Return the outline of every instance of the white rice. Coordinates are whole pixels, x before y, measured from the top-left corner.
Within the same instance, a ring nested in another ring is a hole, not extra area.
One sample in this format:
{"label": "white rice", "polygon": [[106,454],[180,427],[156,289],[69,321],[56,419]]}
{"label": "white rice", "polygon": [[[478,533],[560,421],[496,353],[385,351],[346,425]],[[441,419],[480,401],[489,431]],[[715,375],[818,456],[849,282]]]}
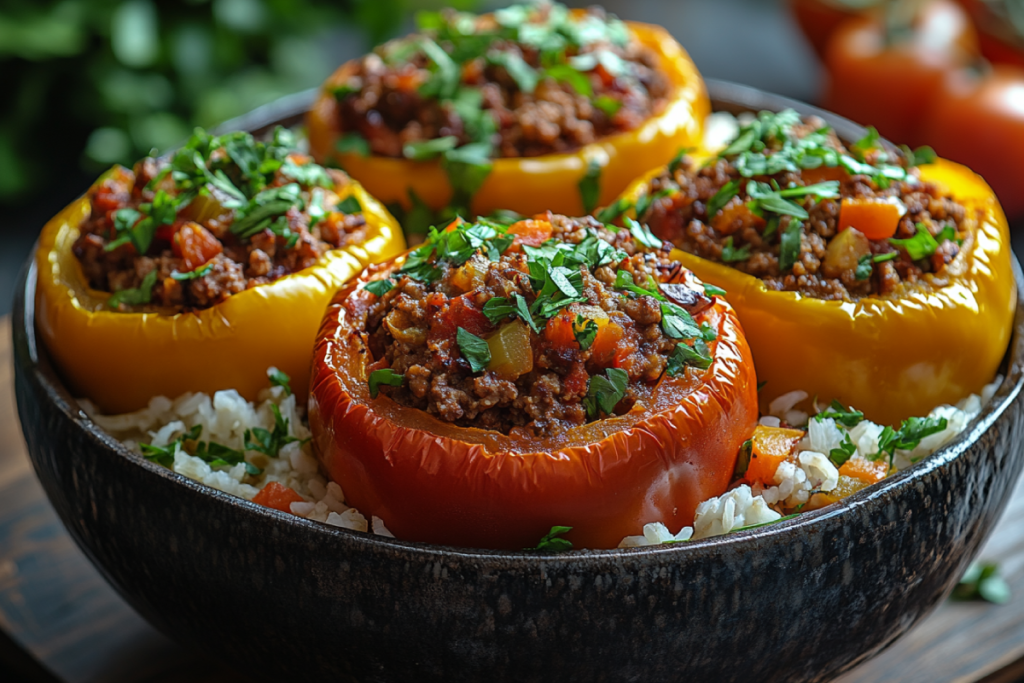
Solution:
{"label": "white rice", "polygon": [[[345,496],[340,486],[322,475],[307,439],[310,435],[303,410],[298,406],[294,395],[288,395],[283,387],[275,386],[261,392],[256,403],[248,402],[234,390],[217,391],[214,395],[189,393],[173,400],[163,397],[153,397],[146,408],[132,413],[110,416],[101,415],[95,406],[85,400],[79,401],[82,407],[98,425],[139,452],[139,443],[165,447],[194,426],[202,425],[199,441],[214,442],[236,450],[244,450],[244,433],[254,428],[273,430],[275,421],[271,406],[275,404],[288,423],[288,434],[300,440],[283,446],[276,458],[257,451],[245,450],[245,461],[264,470],[259,476],[248,475],[243,464],[214,468],[176,446],[172,469],[178,473],[222,491],[250,500],[267,484],[275,482],[295,490],[305,500],[291,504],[291,514],[341,527],[366,532],[369,527],[367,519],[356,509],[345,505]],[[391,535],[382,522],[375,519],[373,532],[382,535]]]}
{"label": "white rice", "polygon": [[[832,491],[838,484],[839,471],[827,455],[848,436],[857,449],[850,459],[873,457],[879,450],[878,439],[884,428],[866,419],[850,430],[830,418],[809,421],[804,438],[797,444],[797,460],[780,463],[775,475],[775,486],[765,488],[758,484],[751,486],[742,484],[722,495],[699,504],[693,527],[684,527],[675,535],[661,523],[646,524],[641,535],[624,537],[619,548],[646,546],[725,534],[753,525],[769,523],[782,518],[781,509],[791,509],[808,502],[813,491]],[[897,470],[904,469],[942,448],[964,430],[978,415],[1002,382],[1002,377],[997,377],[994,382],[986,386],[980,395],[972,395],[953,406],[944,405],[933,409],[928,416],[947,419],[947,427],[942,431],[926,437],[911,451],[896,450],[892,463]],[[784,421],[788,424],[802,424],[808,420],[807,414],[794,407],[808,398],[807,392],[795,391],[779,397],[769,405],[771,415],[762,417],[760,423],[766,426],[777,427]]]}
{"label": "white rice", "polygon": [[[274,430],[273,404],[288,422],[288,434],[300,440],[284,445],[276,457],[245,449],[245,462],[263,470],[259,475],[248,475],[244,464],[214,468],[176,446],[172,468],[176,472],[224,492],[250,500],[265,486],[274,481],[292,489],[304,499],[289,506],[293,515],[337,526],[394,538],[382,519],[374,516],[370,522],[356,509],[346,505],[342,487],[322,476],[308,440],[310,435],[303,411],[283,387],[275,386],[262,391],[256,403],[247,401],[234,390],[217,391],[213,396],[193,392],[177,398],[154,397],[146,408],[126,415],[104,416],[88,400],[79,400],[84,410],[101,427],[140,453],[140,442],[164,448],[198,424],[202,427],[199,441],[214,442],[236,450],[244,450],[244,433],[254,428]],[[850,430],[830,418],[810,421],[804,438],[798,443],[796,460],[783,462],[776,471],[774,486],[741,484],[726,493],[698,504],[693,527],[684,527],[674,534],[661,522],[646,523],[640,535],[625,537],[618,547],[623,548],[682,542],[724,534],[746,527],[771,523],[782,518],[782,509],[791,509],[809,501],[812,492],[834,490],[840,474],[827,455],[848,436],[857,449],[852,459],[876,455],[882,426],[865,420]],[[964,430],[992,397],[1002,380],[1001,376],[978,395],[973,395],[952,406],[938,406],[928,416],[947,419],[947,429],[925,438],[911,451],[897,450],[892,463],[900,470],[937,451]],[[770,415],[761,418],[761,424],[774,427],[807,422],[808,414],[795,407],[808,398],[807,392],[797,391],[781,396],[770,404]]]}

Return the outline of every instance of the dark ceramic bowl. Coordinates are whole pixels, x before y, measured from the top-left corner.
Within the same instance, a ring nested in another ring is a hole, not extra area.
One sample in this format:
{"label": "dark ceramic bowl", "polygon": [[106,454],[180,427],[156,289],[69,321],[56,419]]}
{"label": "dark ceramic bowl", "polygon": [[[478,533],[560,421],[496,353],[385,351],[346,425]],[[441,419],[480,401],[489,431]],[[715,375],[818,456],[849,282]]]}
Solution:
{"label": "dark ceramic bowl", "polygon": [[[824,681],[881,651],[944,599],[996,522],[1024,461],[1024,404],[1021,400],[1024,315],[1019,308],[1002,387],[977,421],[943,451],[835,505],[783,523],[686,544],[628,550],[578,551],[555,555],[457,549],[391,540],[311,522],[224,494],[146,461],[100,430],[77,406],[35,342],[33,315],[35,272],[26,268],[14,315],[17,402],[23,429],[38,476],[71,535],[130,604],[169,636],[257,677],[275,680],[455,681]],[[710,84],[718,108],[734,111],[809,107],[734,85]],[[308,100],[299,99],[243,121],[247,128],[260,129],[270,120],[292,121]],[[860,136],[858,127],[824,113],[848,139]]]}

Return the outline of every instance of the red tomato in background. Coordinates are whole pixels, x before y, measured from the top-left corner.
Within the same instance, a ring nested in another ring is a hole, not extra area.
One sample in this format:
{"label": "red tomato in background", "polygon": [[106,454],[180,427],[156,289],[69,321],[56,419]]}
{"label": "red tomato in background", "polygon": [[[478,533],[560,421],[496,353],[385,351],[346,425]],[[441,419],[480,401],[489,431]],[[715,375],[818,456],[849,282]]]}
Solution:
{"label": "red tomato in background", "polygon": [[849,19],[840,25],[828,46],[825,62],[828,75],[823,106],[859,123],[874,125],[882,135],[895,142],[916,145],[927,143],[920,133],[920,122],[927,112],[935,95],[943,89],[947,75],[977,59],[977,36],[965,11],[952,0],[934,0],[923,5],[908,31],[887,31],[885,24],[879,17],[863,16]]}
{"label": "red tomato in background", "polygon": [[995,64],[1006,64],[1024,68],[1024,35],[994,9],[991,3],[984,0],[958,0],[970,15],[979,33],[980,50],[985,59]]}
{"label": "red tomato in background", "polygon": [[946,78],[942,95],[934,99],[921,134],[939,155],[966,165],[984,177],[995,191],[1008,217],[1024,217],[1024,107],[1024,69],[1007,66],[995,66],[990,73],[980,74],[963,69]]}
{"label": "red tomato in background", "polygon": [[835,32],[844,21],[862,14],[864,10],[857,7],[859,5],[866,9],[877,4],[877,0],[864,0],[860,2],[831,2],[827,0],[790,0],[790,9],[797,23],[819,58],[824,59],[830,41]]}

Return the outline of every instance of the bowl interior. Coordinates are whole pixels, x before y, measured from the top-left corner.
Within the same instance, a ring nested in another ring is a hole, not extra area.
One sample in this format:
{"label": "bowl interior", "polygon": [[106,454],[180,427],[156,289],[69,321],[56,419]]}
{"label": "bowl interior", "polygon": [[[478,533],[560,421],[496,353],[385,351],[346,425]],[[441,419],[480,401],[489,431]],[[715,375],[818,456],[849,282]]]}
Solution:
{"label": "bowl interior", "polygon": [[[1018,293],[1018,301],[1013,334],[1002,368],[1003,381],[995,395],[976,420],[955,439],[941,450],[911,467],[830,506],[779,523],[685,543],[612,550],[572,550],[553,557],[566,558],[583,554],[614,557],[624,554],[686,554],[737,544],[759,543],[763,538],[783,536],[797,537],[820,519],[854,515],[859,508],[952,462],[985,433],[1018,397],[1024,384],[1024,275],[1015,257],[1013,263]],[[23,334],[33,373],[60,410],[79,425],[82,435],[149,471],[150,475],[172,480],[176,485],[208,494],[255,521],[268,516],[303,529],[307,533],[345,536],[358,543],[422,554],[467,557],[501,557],[503,561],[525,566],[535,562],[538,553],[446,547],[394,539],[342,529],[274,510],[219,491],[153,463],[127,448],[88,418],[65,388],[36,339],[34,313],[36,270],[31,257],[23,273],[24,287],[19,293],[15,308],[15,335]],[[843,140],[857,140],[867,131],[863,127],[823,110],[795,101],[736,84],[707,80],[713,110],[735,113],[792,108],[803,114],[819,116],[835,128]],[[218,130],[248,130],[259,136],[279,125],[298,126],[317,93],[314,89],[286,97],[223,124]]]}

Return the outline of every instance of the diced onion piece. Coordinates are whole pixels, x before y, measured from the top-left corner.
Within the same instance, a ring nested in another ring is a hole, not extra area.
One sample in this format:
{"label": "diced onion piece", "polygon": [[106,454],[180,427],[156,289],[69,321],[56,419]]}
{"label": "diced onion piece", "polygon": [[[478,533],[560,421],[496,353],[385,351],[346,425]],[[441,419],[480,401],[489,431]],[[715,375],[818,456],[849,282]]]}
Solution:
{"label": "diced onion piece", "polygon": [[860,259],[871,253],[869,239],[856,228],[848,228],[836,235],[828,245],[822,265],[822,271],[825,276],[831,278],[839,278],[843,272],[856,270]]}
{"label": "diced onion piece", "polygon": [[462,291],[467,292],[474,290],[482,286],[488,269],[488,261],[481,255],[477,253],[453,272],[451,279],[451,283]]}
{"label": "diced onion piece", "polygon": [[413,345],[420,345],[424,343],[426,339],[426,332],[424,329],[417,327],[411,325],[407,315],[401,309],[393,309],[386,317],[384,322],[390,332],[396,341]]}
{"label": "diced onion piece", "polygon": [[870,240],[882,240],[890,238],[895,235],[900,219],[905,215],[907,210],[904,204],[896,197],[879,198],[875,197],[859,197],[855,198],[844,198],[841,203],[838,227],[842,230],[852,227],[857,229]]}
{"label": "diced onion piece", "polygon": [[493,335],[486,340],[491,354],[491,360],[486,369],[493,372],[503,379],[512,380],[531,371],[533,367],[533,353],[530,336],[530,332],[525,323],[515,320],[504,325]]}
{"label": "diced onion piece", "polygon": [[779,465],[789,457],[795,446],[804,436],[804,431],[790,429],[767,427],[759,424],[755,429],[752,438],[752,456],[747,470],[745,474],[745,479],[750,482],[760,482],[767,486],[773,485],[776,471]]}

